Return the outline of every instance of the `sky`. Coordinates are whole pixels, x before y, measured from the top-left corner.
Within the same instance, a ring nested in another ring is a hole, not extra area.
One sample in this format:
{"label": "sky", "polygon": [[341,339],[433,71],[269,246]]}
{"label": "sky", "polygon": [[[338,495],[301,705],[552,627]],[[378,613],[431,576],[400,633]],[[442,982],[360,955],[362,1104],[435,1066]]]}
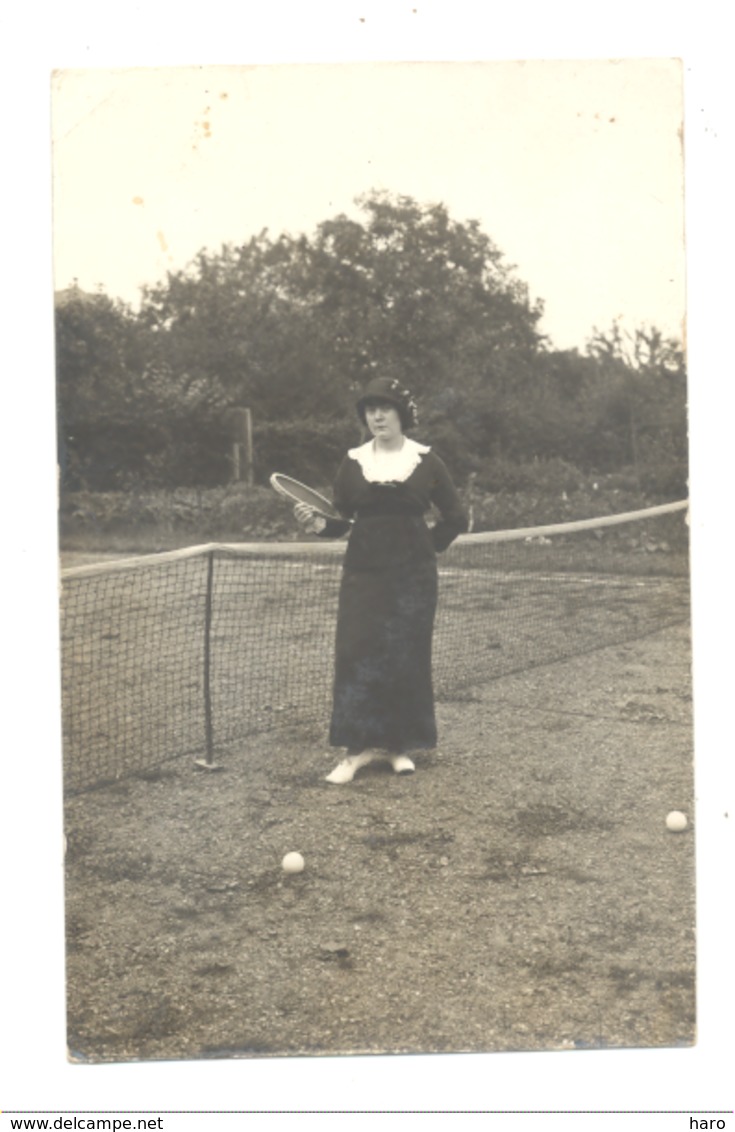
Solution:
{"label": "sky", "polygon": [[271,234],[313,232],[320,222],[340,213],[357,214],[356,197],[375,189],[446,205],[454,220],[476,219],[546,310],[540,328],[558,348],[583,347],[596,327],[653,325],[681,339],[685,306],[681,64],[674,59],[610,61],[301,64],[265,66],[60,70],[53,81],[55,287],[98,288],[136,306],[142,289],[187,266],[202,248],[215,252],[225,243],[240,244],[266,227]]}

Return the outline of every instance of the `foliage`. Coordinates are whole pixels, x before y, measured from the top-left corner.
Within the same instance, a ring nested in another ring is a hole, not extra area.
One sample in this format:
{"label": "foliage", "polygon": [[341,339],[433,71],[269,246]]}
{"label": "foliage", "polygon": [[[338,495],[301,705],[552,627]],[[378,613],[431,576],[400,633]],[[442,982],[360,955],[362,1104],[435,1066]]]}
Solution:
{"label": "foliage", "polygon": [[137,319],[127,307],[102,293],[88,295],[74,286],[56,297],[56,348],[59,415],[68,426],[73,427],[78,420],[101,414],[120,418],[140,414],[143,384],[140,379],[145,367],[145,353]]}
{"label": "foliage", "polygon": [[280,471],[316,486],[328,487],[333,482],[336,470],[347,449],[360,442],[360,431],[356,416],[347,421],[329,422],[315,420],[267,422],[254,430],[254,446],[256,454],[256,477],[259,483],[266,483],[272,471]]}
{"label": "foliage", "polygon": [[535,465],[570,492],[577,477],[632,470],[636,490],[668,496],[686,493],[686,373],[681,348],[654,328],[594,330],[585,352],[554,349],[537,330],[542,309],[477,222],[452,220],[443,204],[420,204],[409,197],[374,192],[360,199],[358,218],[339,215],[323,221],[311,237],[271,236],[265,231],[239,246],[201,252],[187,269],[170,274],[165,284],[145,290],[138,314],[101,293],[89,296],[72,287],[57,300],[57,358],[62,489],[125,489],[226,484],[232,477],[232,441],[227,414],[246,405],[253,413],[256,479],[262,484],[275,467],[321,484],[330,483],[345,448],[359,439],[354,412],[355,395],[375,373],[398,376],[418,397],[421,420],[416,436],[436,446],[460,484],[473,474],[485,481],[522,482]]}
{"label": "foliage", "polygon": [[480,466],[477,481],[478,487],[492,493],[503,491],[516,492],[539,492],[544,495],[553,495],[560,496],[573,493],[584,486],[585,478],[578,468],[557,457],[546,459],[536,459],[530,462],[522,462],[512,461],[501,457],[483,462]]}
{"label": "foliage", "polygon": [[598,440],[597,450],[609,465],[631,464],[640,484],[657,476],[657,469],[668,466],[670,479],[675,465],[679,470],[678,479],[686,476],[687,452],[686,374],[683,354],[677,342],[665,339],[655,327],[639,327],[632,333],[624,331],[617,322],[607,333],[595,332],[588,346],[588,353],[598,363],[600,379],[591,404]]}
{"label": "foliage", "polygon": [[74,429],[63,432],[60,450],[60,464],[65,490],[71,491],[88,488],[104,491],[139,490],[145,487],[200,485],[210,486],[227,482],[231,477],[231,447],[228,443],[226,423],[220,414],[198,413],[167,415],[159,411],[138,420],[90,418],[78,421]]}
{"label": "foliage", "polygon": [[[60,513],[61,539],[63,549],[106,549],[113,543],[129,551],[165,549],[206,541],[297,540],[305,537],[294,519],[291,506],[268,487],[237,484],[207,488],[145,489],[108,492],[75,491],[62,496]],[[639,492],[632,471],[597,478],[578,476],[575,490],[559,489],[575,471],[561,464],[540,462],[525,465],[495,464],[492,487],[479,477],[471,489],[463,489],[464,504],[472,510],[475,531],[505,529],[589,518],[645,508],[656,501],[656,496]],[[672,520],[672,530],[683,526],[680,517]],[[328,490],[328,482],[313,481]]]}
{"label": "foliage", "polygon": [[188,488],[132,492],[69,492],[62,500],[60,516],[62,547],[92,549],[115,542],[131,551],[166,549],[204,541],[237,541],[274,538],[291,539],[303,537],[288,505],[269,488],[248,488],[243,484],[208,489]]}

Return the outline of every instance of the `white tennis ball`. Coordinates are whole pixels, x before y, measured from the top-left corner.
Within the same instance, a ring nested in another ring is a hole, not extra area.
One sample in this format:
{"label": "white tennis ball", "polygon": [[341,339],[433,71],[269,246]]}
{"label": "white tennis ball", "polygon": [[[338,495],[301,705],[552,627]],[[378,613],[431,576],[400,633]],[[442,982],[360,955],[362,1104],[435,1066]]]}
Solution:
{"label": "white tennis ball", "polygon": [[284,857],[282,863],[283,871],[288,874],[295,874],[304,871],[305,864],[303,856],[297,852],[289,852]]}
{"label": "white tennis ball", "polygon": [[669,830],[673,832],[680,832],[686,829],[688,824],[687,817],[683,812],[677,811],[671,811],[666,818],[666,825]]}

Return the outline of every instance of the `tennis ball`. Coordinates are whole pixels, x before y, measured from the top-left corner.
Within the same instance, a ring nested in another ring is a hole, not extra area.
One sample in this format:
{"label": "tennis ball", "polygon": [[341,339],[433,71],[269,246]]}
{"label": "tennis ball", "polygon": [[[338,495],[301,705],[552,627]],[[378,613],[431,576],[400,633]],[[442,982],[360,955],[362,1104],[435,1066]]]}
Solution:
{"label": "tennis ball", "polygon": [[683,812],[677,811],[671,811],[666,818],[666,825],[669,830],[673,832],[680,832],[686,829],[688,824],[687,817]]}
{"label": "tennis ball", "polygon": [[283,871],[288,874],[295,874],[303,871],[305,864],[304,859],[300,853],[296,852],[289,852],[284,857],[282,863]]}

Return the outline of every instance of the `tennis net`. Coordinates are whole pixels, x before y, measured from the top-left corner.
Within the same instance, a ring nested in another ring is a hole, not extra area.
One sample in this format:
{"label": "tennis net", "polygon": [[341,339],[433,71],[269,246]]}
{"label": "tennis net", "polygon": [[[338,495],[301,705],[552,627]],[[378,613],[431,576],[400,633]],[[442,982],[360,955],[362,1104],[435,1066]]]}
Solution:
{"label": "tennis net", "polygon": [[[344,543],[305,543],[210,545],[62,570],[62,704],[65,789],[73,793],[132,774],[149,772],[168,760],[184,756],[209,764],[250,734],[279,727],[296,727],[323,742],[331,693],[333,636]],[[461,536],[439,560],[440,594],[434,645],[435,689],[438,701],[500,676],[642,636],[688,619],[688,570],[686,502],[620,515],[553,526]]]}

